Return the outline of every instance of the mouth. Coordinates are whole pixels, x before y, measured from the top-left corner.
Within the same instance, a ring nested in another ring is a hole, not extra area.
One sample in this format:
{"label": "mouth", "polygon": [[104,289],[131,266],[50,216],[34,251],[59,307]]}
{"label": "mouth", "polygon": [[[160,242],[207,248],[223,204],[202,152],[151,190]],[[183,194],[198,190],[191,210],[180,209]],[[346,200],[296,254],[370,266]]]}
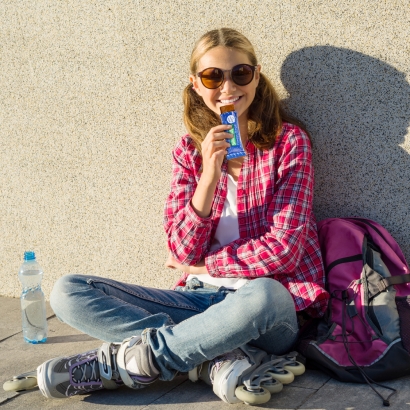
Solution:
{"label": "mouth", "polygon": [[243,96],[240,96],[236,97],[232,97],[228,99],[222,99],[218,100],[222,105],[233,104],[240,100],[242,97]]}

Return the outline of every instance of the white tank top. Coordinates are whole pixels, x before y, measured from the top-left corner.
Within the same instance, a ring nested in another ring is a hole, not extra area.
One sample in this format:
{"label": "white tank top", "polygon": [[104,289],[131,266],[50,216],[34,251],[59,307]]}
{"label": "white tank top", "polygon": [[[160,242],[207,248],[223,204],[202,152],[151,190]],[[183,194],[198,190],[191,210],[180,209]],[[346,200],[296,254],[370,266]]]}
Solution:
{"label": "white tank top", "polygon": [[[215,233],[210,249],[212,251],[216,250],[239,238],[239,230],[237,214],[237,183],[232,176],[228,174],[228,190],[222,214]],[[240,278],[215,278],[207,274],[202,274],[200,275],[189,275],[187,279],[188,280],[194,277],[203,282],[219,287],[223,286],[230,289],[238,289],[246,283],[248,279]]]}

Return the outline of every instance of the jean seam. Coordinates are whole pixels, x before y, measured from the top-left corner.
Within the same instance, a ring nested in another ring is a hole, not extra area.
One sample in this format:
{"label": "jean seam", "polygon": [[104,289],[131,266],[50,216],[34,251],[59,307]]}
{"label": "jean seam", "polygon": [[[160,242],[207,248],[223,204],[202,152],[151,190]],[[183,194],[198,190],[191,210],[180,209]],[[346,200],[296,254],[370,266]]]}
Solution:
{"label": "jean seam", "polygon": [[116,283],[112,283],[111,281],[107,281],[99,279],[98,280],[92,279],[88,279],[87,282],[90,286],[91,283],[102,283],[113,287],[122,291],[126,293],[137,297],[141,299],[147,300],[164,306],[168,306],[176,308],[187,309],[194,311],[201,312],[205,311],[192,306],[170,303],[166,303],[162,301],[142,295],[124,288]]}
{"label": "jean seam", "polygon": [[[141,307],[130,303],[119,298],[113,295],[108,295],[106,294],[101,290],[97,288],[93,288],[98,291],[104,295],[114,299],[121,303],[138,309],[144,312],[149,315],[152,315],[152,313]],[[162,312],[163,314],[169,318],[172,323],[174,323],[170,317],[170,316],[165,313]]]}
{"label": "jean seam", "polygon": [[293,326],[286,322],[277,322],[279,323],[274,323],[272,327],[267,330],[271,330],[278,327],[283,326],[289,329],[293,334],[297,334],[298,333],[298,329],[294,330],[293,327]]}
{"label": "jean seam", "polygon": [[[134,308],[136,308],[144,312],[149,315],[152,315],[152,313],[141,307],[130,303],[121,299],[118,298],[118,297],[111,295],[107,295],[110,297],[122,303],[123,304],[128,305]],[[101,290],[97,289],[98,290],[102,293],[103,293]],[[165,314],[165,313],[163,314],[167,316],[169,316]]]}

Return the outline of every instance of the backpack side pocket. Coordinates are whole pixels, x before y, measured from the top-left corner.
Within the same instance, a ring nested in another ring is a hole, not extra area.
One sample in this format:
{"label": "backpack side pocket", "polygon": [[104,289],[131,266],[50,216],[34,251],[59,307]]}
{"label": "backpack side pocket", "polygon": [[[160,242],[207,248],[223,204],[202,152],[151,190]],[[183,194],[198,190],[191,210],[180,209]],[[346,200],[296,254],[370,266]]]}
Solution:
{"label": "backpack side pocket", "polygon": [[366,247],[365,253],[366,261],[363,272],[364,274],[363,281],[365,286],[364,303],[367,315],[367,321],[382,340],[389,344],[400,338],[400,329],[399,316],[396,304],[396,290],[394,286],[389,286],[386,288],[379,286],[383,279],[392,277],[389,270],[382,260],[379,252],[370,241],[365,241]]}
{"label": "backpack side pocket", "polygon": [[398,311],[400,324],[400,333],[403,345],[406,350],[410,353],[410,296],[405,296],[401,297],[396,297],[396,303]]}

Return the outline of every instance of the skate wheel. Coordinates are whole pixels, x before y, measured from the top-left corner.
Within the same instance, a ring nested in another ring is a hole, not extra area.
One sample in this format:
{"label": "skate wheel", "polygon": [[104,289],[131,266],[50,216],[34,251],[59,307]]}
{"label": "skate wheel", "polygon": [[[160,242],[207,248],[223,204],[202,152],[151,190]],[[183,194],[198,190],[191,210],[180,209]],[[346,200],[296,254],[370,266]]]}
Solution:
{"label": "skate wheel", "polygon": [[285,369],[276,371],[273,369],[266,372],[268,374],[278,381],[283,384],[283,385],[292,383],[294,380],[294,374],[288,370]]}
{"label": "skate wheel", "polygon": [[261,404],[265,403],[269,401],[271,396],[270,392],[264,388],[260,388],[259,390],[255,391],[251,391],[247,390],[245,386],[241,385],[236,388],[235,392],[235,396],[240,400],[246,404],[252,405]]}
{"label": "skate wheel", "polygon": [[[37,387],[37,379],[35,375],[31,376],[16,376],[11,380],[6,381],[3,385],[3,389],[6,391],[15,391],[15,392],[27,390]],[[36,374],[36,371],[32,373]]]}
{"label": "skate wheel", "polygon": [[296,360],[293,364],[289,364],[284,366],[284,370],[285,369],[291,372],[296,376],[302,375],[305,371],[305,366],[301,363],[297,361]]}
{"label": "skate wheel", "polygon": [[271,379],[273,380],[263,382],[261,385],[264,389],[268,390],[271,394],[279,393],[283,388],[283,384],[275,379]]}

